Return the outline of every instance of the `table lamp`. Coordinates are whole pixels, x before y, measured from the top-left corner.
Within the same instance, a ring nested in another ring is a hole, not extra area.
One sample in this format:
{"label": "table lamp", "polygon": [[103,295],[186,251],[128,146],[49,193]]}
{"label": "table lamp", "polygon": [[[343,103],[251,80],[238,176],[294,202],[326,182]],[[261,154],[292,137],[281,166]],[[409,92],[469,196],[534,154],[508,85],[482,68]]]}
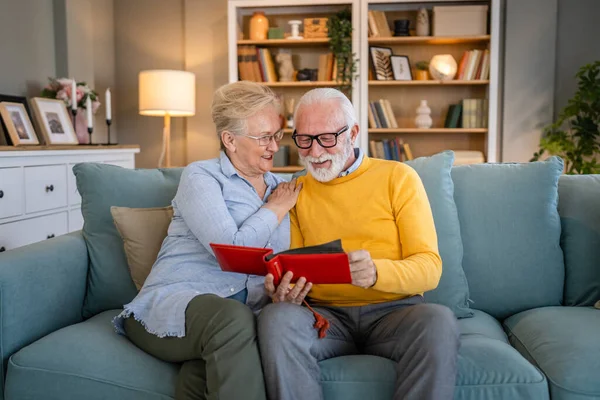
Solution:
{"label": "table lamp", "polygon": [[435,55],[431,60],[429,64],[429,71],[433,79],[445,81],[446,80],[451,80],[455,77],[457,70],[457,64],[453,56],[449,54],[443,54],[439,55]]}
{"label": "table lamp", "polygon": [[193,73],[179,70],[147,70],[139,72],[139,111],[140,115],[152,116],[164,116],[163,143],[160,159],[158,164],[159,168],[163,166],[163,161],[165,161],[165,167],[171,167],[170,152],[170,118],[192,116],[195,114],[195,76]]}

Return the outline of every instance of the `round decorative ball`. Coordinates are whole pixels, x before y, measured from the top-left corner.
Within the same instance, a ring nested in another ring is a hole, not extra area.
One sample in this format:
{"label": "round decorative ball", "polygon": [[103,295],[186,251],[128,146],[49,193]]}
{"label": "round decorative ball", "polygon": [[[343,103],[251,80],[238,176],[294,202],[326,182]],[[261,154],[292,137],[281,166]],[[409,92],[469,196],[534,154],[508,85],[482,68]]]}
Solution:
{"label": "round decorative ball", "polygon": [[451,80],[455,77],[457,70],[457,65],[456,61],[452,55],[448,54],[444,54],[440,55],[435,55],[431,60],[429,66],[429,71],[431,75],[434,80]]}

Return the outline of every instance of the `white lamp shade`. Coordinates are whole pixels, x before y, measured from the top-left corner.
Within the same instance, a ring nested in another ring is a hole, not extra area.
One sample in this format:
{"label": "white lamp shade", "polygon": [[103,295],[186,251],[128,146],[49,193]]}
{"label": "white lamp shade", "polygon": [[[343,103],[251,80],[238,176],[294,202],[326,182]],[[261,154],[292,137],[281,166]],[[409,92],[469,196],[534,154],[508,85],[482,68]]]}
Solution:
{"label": "white lamp shade", "polygon": [[451,80],[455,77],[457,70],[457,65],[456,61],[452,55],[448,54],[444,54],[440,55],[435,55],[431,60],[429,66],[429,71],[433,79],[438,80]]}
{"label": "white lamp shade", "polygon": [[195,114],[195,75],[190,72],[175,70],[148,70],[139,72],[139,112],[141,115],[154,116],[162,116],[166,115],[175,116],[191,116]]}

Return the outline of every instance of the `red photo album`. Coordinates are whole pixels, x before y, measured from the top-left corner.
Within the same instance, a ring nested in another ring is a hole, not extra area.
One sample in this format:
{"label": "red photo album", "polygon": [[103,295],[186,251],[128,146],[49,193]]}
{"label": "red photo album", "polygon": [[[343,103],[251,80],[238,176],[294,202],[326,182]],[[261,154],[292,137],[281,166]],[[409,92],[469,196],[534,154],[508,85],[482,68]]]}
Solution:
{"label": "red photo album", "polygon": [[316,284],[334,284],[351,283],[351,277],[348,258],[341,245],[341,239],[320,245],[289,250],[274,254],[272,249],[210,243],[220,267],[224,271],[264,276],[269,273],[273,274],[276,286],[287,271],[293,271],[293,283],[301,277],[305,277],[307,281]]}

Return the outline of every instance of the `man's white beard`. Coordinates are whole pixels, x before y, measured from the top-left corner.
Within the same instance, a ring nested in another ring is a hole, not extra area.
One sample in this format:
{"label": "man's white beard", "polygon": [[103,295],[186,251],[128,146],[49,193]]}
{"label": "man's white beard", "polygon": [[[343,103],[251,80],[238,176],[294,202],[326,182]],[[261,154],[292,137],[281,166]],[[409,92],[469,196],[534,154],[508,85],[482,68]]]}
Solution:
{"label": "man's white beard", "polygon": [[[349,138],[343,140],[345,141],[343,150],[335,154],[325,153],[318,157],[317,158],[309,156],[304,157],[300,156],[300,158],[313,178],[320,182],[328,182],[338,177],[343,170],[346,163],[352,154],[353,150],[352,144]],[[314,168],[311,163],[321,163],[330,160],[331,164],[329,168]]]}

